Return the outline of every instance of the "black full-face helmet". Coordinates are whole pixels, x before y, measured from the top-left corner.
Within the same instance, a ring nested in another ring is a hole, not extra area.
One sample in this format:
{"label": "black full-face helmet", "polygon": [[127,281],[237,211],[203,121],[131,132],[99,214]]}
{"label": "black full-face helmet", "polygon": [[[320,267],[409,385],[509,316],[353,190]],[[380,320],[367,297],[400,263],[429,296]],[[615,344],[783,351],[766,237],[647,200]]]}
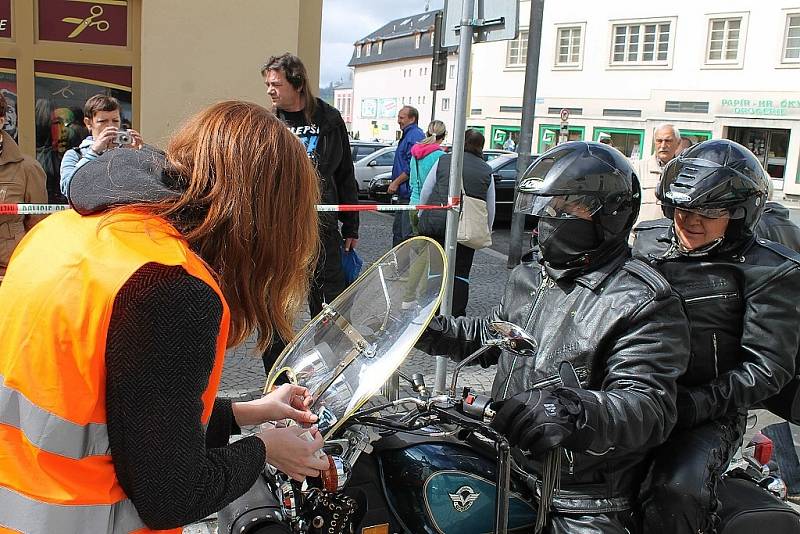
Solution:
{"label": "black full-face helmet", "polygon": [[730,219],[725,235],[725,241],[732,245],[751,239],[768,197],[769,177],[756,157],[747,148],[731,140],[717,139],[703,142],[690,148],[668,163],[656,188],[656,196],[661,203],[664,214],[669,218],[673,218],[675,209],[694,212],[707,217],[715,218],[727,215]]}
{"label": "black full-face helmet", "polygon": [[543,154],[527,169],[520,182],[514,211],[538,217],[541,222],[544,218],[550,223],[582,220],[581,228],[590,228],[593,235],[591,246],[587,240],[583,251],[574,250],[575,261],[588,262],[609,243],[626,242],[632,227],[639,213],[641,192],[638,178],[627,158],[616,148],[596,142],[576,141],[561,144]]}

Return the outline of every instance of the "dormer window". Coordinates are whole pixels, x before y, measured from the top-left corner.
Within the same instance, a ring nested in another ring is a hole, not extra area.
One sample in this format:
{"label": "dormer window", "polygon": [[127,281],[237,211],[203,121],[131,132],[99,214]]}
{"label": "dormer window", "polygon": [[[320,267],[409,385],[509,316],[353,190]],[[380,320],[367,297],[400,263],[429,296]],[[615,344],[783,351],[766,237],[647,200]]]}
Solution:
{"label": "dormer window", "polygon": [[366,43],[365,48],[365,54],[368,58],[371,54],[372,43]]}
{"label": "dormer window", "polygon": [[377,54],[382,54],[383,45],[383,41],[378,41],[377,46]]}
{"label": "dormer window", "polygon": [[362,52],[362,46],[361,44],[357,44],[355,48],[356,48],[356,58],[361,58]]}
{"label": "dormer window", "polygon": [[422,34],[420,33],[416,33],[415,36],[415,49],[420,49],[421,39]]}

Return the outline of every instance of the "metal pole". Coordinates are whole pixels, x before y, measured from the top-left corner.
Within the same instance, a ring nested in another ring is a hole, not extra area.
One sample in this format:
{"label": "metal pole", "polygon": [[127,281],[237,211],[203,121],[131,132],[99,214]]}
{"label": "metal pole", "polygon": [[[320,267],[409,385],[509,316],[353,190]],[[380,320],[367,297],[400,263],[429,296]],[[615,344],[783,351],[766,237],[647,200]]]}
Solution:
{"label": "metal pole", "polygon": [[[526,68],[523,98],[523,107],[520,136],[517,146],[518,155],[517,164],[517,182],[515,187],[514,198],[516,202],[516,188],[519,184],[520,179],[530,163],[533,137],[533,130],[535,115],[535,106],[537,87],[540,49],[541,41],[544,0],[531,0],[530,10],[528,48],[526,58]],[[511,230],[507,266],[510,270],[519,264],[521,259],[525,217],[515,213],[512,215]]]}
{"label": "metal pole", "polygon": [[[453,198],[461,195],[464,143],[464,134],[466,126],[467,101],[471,51],[475,21],[473,20],[475,0],[462,0],[458,62],[458,71],[455,101],[452,155],[450,171],[449,197]],[[447,214],[445,249],[448,262],[444,293],[440,309],[440,314],[449,315],[452,310],[452,299],[457,238],[458,219],[459,211],[451,208]],[[437,394],[446,392],[447,356],[438,356],[436,363],[436,379],[435,390]]]}
{"label": "metal pole", "polygon": [[436,105],[436,101],[437,91],[433,89],[432,94],[431,113],[430,120],[431,123],[434,119],[435,121]]}

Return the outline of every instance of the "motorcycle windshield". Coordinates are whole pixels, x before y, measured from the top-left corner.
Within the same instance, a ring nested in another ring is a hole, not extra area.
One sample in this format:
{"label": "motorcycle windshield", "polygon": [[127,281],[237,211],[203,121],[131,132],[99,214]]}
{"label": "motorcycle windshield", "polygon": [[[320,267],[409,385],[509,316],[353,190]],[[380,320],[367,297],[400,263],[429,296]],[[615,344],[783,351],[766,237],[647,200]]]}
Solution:
{"label": "motorcycle windshield", "polygon": [[442,248],[434,240],[424,237],[415,237],[395,247],[370,267],[350,286],[300,331],[278,358],[267,378],[267,388],[288,381],[307,387],[313,395],[312,411],[319,416],[318,426],[324,437],[328,437],[370,398],[402,363],[438,309],[443,291],[446,261]]}

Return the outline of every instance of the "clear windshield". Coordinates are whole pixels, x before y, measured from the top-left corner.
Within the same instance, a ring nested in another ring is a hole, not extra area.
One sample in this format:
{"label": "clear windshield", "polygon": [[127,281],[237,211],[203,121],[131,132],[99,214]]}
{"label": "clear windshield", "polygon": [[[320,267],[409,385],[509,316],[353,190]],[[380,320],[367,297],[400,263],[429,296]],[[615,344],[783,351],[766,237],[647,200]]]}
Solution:
{"label": "clear windshield", "polygon": [[374,394],[400,365],[424,330],[438,308],[442,293],[446,262],[442,248],[430,238],[418,237],[398,245],[374,264],[305,327],[285,349],[270,372],[267,381],[269,387],[287,380],[307,387],[313,395],[312,411],[320,417],[319,428],[327,438]]}

